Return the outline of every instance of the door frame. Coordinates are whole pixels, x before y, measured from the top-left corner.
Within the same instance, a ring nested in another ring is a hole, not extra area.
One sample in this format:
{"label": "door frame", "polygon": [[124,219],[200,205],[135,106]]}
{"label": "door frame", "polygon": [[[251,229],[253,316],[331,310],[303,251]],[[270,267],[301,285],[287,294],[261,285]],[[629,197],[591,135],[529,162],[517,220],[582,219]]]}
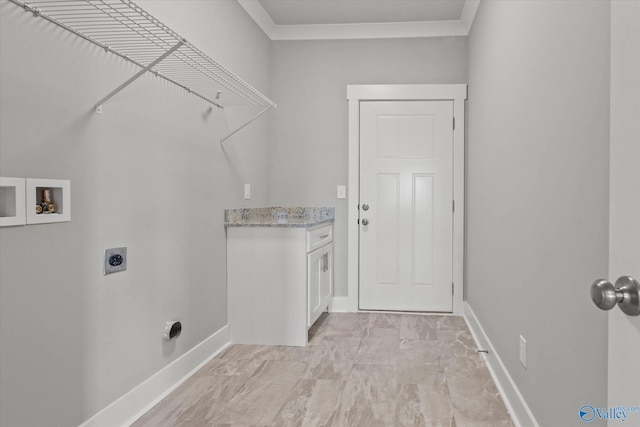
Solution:
{"label": "door frame", "polygon": [[464,137],[465,133],[465,101],[467,97],[467,84],[417,84],[415,85],[347,85],[347,91],[349,124],[348,143],[349,170],[348,175],[348,258],[347,262],[348,276],[348,291],[346,311],[359,312],[359,211],[358,207],[360,190],[359,176],[360,166],[360,103],[366,101],[395,101],[414,100],[435,101],[439,100],[453,101],[453,113],[455,124],[453,135],[453,198],[455,202],[453,218],[453,314],[463,315],[464,263],[464,251],[465,151]]}
{"label": "door frame", "polygon": [[[638,188],[637,161],[640,149],[637,144],[640,128],[637,118],[640,111],[637,99],[640,82],[637,76],[640,69],[639,40],[640,30],[636,21],[640,14],[640,4],[636,2],[611,2],[610,106],[609,226],[609,263],[608,280],[615,281],[619,276],[630,275],[639,280],[638,255],[636,243],[640,233],[635,222],[640,212],[640,206],[634,197]],[[640,394],[640,386],[635,378],[629,375],[628,367],[636,363],[640,345],[640,318],[626,315],[615,306],[606,317],[608,323],[607,406],[612,408],[621,405],[638,405],[640,401],[634,401]],[[609,419],[607,425],[611,427],[622,424],[615,419]],[[629,414],[630,418],[637,420],[640,414]]]}

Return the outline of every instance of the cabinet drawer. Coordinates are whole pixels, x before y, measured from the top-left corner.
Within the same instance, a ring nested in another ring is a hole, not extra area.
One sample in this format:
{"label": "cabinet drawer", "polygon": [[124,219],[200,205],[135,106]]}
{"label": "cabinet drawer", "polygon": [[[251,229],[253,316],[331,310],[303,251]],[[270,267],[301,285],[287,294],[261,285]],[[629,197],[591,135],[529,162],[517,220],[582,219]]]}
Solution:
{"label": "cabinet drawer", "polygon": [[333,241],[333,224],[328,225],[313,229],[307,231],[307,252],[309,253],[326,244]]}

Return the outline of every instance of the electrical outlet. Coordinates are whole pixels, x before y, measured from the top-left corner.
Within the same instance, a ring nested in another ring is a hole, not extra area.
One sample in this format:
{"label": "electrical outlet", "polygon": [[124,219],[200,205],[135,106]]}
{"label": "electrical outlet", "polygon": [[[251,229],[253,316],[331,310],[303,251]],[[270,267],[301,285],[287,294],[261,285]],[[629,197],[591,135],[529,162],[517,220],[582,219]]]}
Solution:
{"label": "electrical outlet", "polygon": [[105,250],[104,262],[104,269],[103,273],[106,275],[127,270],[127,247],[120,247],[118,248],[111,248]]}
{"label": "electrical outlet", "polygon": [[251,185],[249,184],[245,184],[244,187],[244,199],[247,200],[251,199]]}
{"label": "electrical outlet", "polygon": [[522,335],[520,335],[519,354],[519,358],[521,363],[525,368],[527,367],[526,356],[526,341]]}

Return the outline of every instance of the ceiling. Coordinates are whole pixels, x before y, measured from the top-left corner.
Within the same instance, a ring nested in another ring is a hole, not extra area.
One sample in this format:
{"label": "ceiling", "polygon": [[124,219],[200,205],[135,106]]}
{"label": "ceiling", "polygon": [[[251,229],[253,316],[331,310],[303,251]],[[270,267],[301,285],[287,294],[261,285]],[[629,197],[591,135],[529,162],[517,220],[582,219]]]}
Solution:
{"label": "ceiling", "polygon": [[467,35],[472,23],[480,0],[237,0],[240,4],[272,40],[304,40],[382,38],[456,36]]}
{"label": "ceiling", "polygon": [[447,20],[460,20],[465,0],[340,0],[257,0],[260,4],[271,17],[276,25],[342,24],[349,24],[391,22],[438,21]]}

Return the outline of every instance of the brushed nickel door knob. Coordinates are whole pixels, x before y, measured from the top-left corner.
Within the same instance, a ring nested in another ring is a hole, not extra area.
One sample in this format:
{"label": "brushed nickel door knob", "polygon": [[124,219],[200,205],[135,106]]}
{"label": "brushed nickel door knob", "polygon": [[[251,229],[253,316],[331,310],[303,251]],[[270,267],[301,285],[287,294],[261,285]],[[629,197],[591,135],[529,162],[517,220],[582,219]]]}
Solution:
{"label": "brushed nickel door knob", "polygon": [[616,281],[615,286],[605,279],[599,279],[594,282],[591,287],[591,297],[594,304],[603,310],[610,310],[617,304],[624,313],[630,316],[640,316],[640,283],[631,276],[622,276]]}
{"label": "brushed nickel door knob", "polygon": [[598,279],[591,285],[591,296],[592,300],[597,307],[603,310],[611,310],[618,302],[618,296],[615,288],[611,282],[603,279]]}

